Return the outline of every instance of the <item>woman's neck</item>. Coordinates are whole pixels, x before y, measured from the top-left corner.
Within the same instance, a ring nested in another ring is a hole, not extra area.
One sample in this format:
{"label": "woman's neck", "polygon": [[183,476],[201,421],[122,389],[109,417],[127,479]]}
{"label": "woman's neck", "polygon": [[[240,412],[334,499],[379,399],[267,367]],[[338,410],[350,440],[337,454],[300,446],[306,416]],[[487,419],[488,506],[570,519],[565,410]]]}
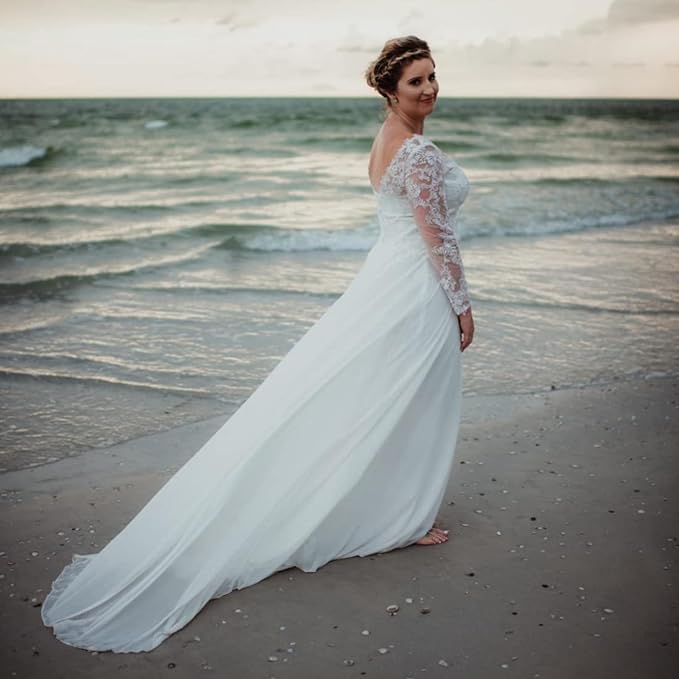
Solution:
{"label": "woman's neck", "polygon": [[407,129],[409,132],[417,134],[423,134],[424,128],[424,118],[413,118],[403,113],[391,110],[385,122],[391,125],[395,125]]}

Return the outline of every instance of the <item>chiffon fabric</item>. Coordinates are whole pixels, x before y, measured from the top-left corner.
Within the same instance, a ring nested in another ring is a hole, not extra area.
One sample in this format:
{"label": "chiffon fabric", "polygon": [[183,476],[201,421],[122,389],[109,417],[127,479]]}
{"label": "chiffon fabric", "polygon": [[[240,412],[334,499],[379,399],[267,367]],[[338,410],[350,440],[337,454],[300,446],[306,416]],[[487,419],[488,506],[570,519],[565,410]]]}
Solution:
{"label": "chiffon fabric", "polygon": [[54,581],[41,609],[42,620],[63,643],[89,650],[123,652],[150,651],[190,621],[211,600],[256,583],[276,572],[293,567],[312,573],[331,560],[385,552],[414,543],[432,527],[451,474],[460,415],[462,374],[458,315],[470,305],[455,233],[455,217],[470,187],[463,171],[423,134],[405,138],[375,192],[380,233],[350,286],[303,336],[227,422],[162,486],[136,516],[98,553],[76,554]]}

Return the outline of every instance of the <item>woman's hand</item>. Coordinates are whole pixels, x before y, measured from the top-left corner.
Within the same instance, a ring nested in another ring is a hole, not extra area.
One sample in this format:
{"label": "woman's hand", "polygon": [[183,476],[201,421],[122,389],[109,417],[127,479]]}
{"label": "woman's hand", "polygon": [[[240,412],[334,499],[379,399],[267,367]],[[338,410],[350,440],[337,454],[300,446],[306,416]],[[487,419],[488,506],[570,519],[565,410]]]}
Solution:
{"label": "woman's hand", "polygon": [[461,339],[460,350],[463,351],[470,345],[473,339],[474,331],[474,324],[471,307],[468,310],[458,316],[459,328],[460,326]]}

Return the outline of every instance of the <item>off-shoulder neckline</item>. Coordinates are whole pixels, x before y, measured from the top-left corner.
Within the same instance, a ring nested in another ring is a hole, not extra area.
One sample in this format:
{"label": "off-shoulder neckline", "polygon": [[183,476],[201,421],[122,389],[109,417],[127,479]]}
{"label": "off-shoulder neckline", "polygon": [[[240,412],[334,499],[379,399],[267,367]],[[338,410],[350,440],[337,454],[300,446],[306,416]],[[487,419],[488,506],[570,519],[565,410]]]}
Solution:
{"label": "off-shoulder neckline", "polygon": [[379,180],[377,190],[370,182],[372,190],[375,195],[379,195],[382,189],[386,179],[390,172],[392,167],[399,156],[410,141],[419,138],[432,144],[436,148],[437,148],[433,141],[426,135],[418,133],[414,133],[404,138],[404,139],[398,147]]}

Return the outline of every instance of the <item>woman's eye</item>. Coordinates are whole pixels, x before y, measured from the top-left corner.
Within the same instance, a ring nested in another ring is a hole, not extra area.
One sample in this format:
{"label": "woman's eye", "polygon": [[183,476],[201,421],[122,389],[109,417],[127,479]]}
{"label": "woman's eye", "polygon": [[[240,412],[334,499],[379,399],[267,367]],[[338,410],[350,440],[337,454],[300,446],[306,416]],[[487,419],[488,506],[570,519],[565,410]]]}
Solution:
{"label": "woman's eye", "polygon": [[[416,86],[420,84],[421,80],[420,78],[417,78],[412,81],[411,82],[412,85]],[[432,74],[429,78],[429,80],[435,80],[436,78],[435,74]]]}

